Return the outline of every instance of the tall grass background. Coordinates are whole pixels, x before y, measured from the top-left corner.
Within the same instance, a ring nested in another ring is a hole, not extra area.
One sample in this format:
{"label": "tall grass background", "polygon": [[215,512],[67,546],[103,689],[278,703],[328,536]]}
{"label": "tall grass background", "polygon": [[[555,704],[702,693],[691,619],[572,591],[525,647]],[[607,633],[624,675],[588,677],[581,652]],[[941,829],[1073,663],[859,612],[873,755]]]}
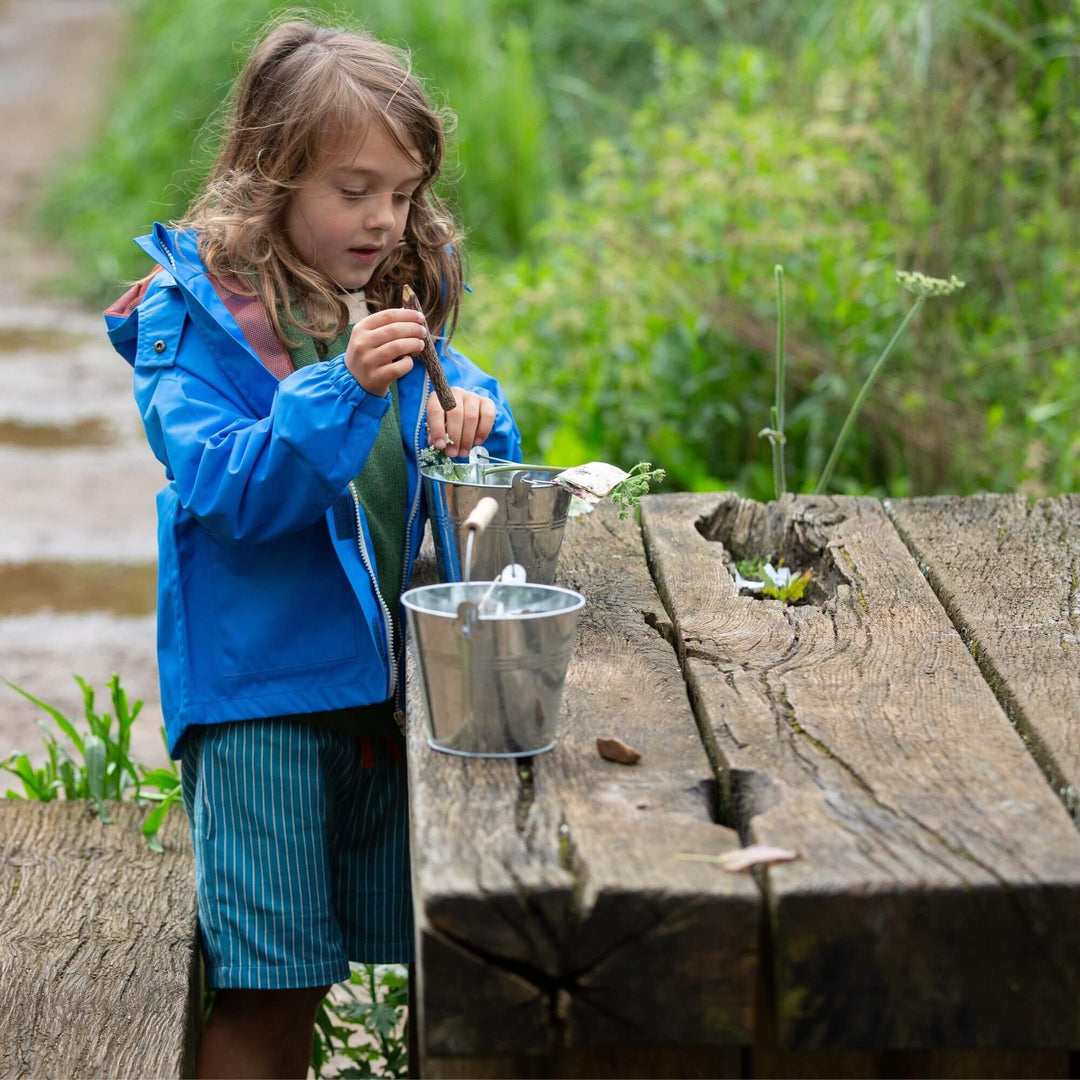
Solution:
{"label": "tall grass background", "polygon": [[[372,32],[412,49],[416,71],[459,116],[446,186],[467,230],[474,292],[463,313],[459,345],[506,382],[530,451],[567,464],[599,456],[626,465],[645,457],[667,468],[672,488],[732,487],[762,498],[772,493],[769,451],[756,435],[770,421],[775,263],[786,267],[789,399],[786,426],[789,487],[810,486],[851,399],[906,304],[892,277],[896,267],[967,280],[963,295],[925,307],[876,386],[834,477],[839,490],[897,494],[990,489],[1042,494],[1080,489],[1080,265],[1080,165],[1080,4],[1075,0],[830,0],[818,4],[699,2],[667,5],[611,0],[372,0],[354,12]],[[282,7],[263,0],[136,0],[107,123],[86,156],[74,162],[48,193],[41,219],[77,253],[77,274],[65,285],[98,303],[147,269],[128,238],[180,213],[212,155],[219,104],[260,23]],[[309,5],[332,20],[338,7]]]}

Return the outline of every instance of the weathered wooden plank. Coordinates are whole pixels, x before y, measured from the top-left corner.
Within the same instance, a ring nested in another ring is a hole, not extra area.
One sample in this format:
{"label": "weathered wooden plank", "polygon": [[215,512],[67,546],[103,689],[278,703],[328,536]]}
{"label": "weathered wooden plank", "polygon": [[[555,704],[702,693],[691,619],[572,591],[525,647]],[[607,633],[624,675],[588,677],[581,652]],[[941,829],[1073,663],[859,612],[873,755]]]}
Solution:
{"label": "weathered wooden plank", "polygon": [[[766,507],[727,494],[651,497],[642,504],[642,522],[653,570],[673,621],[692,699],[719,768],[727,811],[746,840],[794,848],[802,857],[764,872],[773,940],[778,1038],[787,1049],[1077,1046],[1080,1035],[1080,836],[1002,712],[954,628],[876,501],[790,497]],[[783,555],[790,566],[814,568],[816,587],[803,607],[737,596],[727,552]]]}
{"label": "weathered wooden plank", "polygon": [[[714,866],[675,858],[679,852],[716,853],[738,845],[736,834],[714,822],[712,773],[697,732],[674,651],[660,631],[667,620],[650,580],[636,524],[603,510],[568,526],[561,561],[560,581],[586,593],[578,645],[567,676],[560,733],[554,751],[523,761],[469,760],[433,752],[427,745],[422,704],[410,693],[409,745],[414,895],[420,951],[420,1007],[425,1056],[506,1055],[537,1060],[618,1044],[662,1046],[743,1044],[751,1038],[760,897],[751,878],[724,874]],[[599,758],[594,739],[614,734],[642,751],[642,762],[629,768]]]}
{"label": "weathered wooden plank", "polygon": [[886,511],[920,565],[1002,703],[1075,818],[1080,810],[1080,559],[1080,496],[1068,495],[1029,504],[1023,495],[982,495],[965,498],[942,497],[899,500],[886,503]]}
{"label": "weathered wooden plank", "polygon": [[199,1015],[194,873],[185,815],[172,813],[161,835],[167,851],[159,856],[148,849],[138,832],[146,812],[130,804],[108,804],[114,825],[103,825],[83,803],[35,803],[8,801],[0,803],[0,1075],[36,1077],[175,1077],[192,1075]]}

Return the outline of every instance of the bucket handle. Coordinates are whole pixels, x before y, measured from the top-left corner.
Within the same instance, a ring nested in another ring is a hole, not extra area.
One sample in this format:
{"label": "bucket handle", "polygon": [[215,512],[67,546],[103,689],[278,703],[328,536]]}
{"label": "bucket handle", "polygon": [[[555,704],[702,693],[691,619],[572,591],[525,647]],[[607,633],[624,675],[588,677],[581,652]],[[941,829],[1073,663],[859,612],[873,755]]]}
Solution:
{"label": "bucket handle", "polygon": [[483,533],[487,526],[491,523],[499,508],[498,502],[490,496],[486,496],[479,500],[462,525],[462,529],[465,534],[465,561],[463,579],[465,583],[469,582],[471,573],[474,539]]}

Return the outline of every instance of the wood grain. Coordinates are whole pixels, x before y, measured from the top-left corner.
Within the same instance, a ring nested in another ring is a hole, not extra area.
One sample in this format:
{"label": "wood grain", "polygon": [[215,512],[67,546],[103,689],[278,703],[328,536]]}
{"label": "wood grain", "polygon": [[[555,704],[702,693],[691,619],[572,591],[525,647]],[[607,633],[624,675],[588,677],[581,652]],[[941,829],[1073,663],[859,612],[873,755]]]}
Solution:
{"label": "wood grain", "polygon": [[[868,499],[791,497],[765,507],[727,494],[650,497],[642,502],[642,524],[655,577],[672,619],[691,695],[721,779],[726,814],[746,841],[796,849],[802,858],[761,872],[768,897],[778,1040],[786,1049],[807,1050],[1080,1046],[1080,836],[1012,728],[949,619],[877,503]],[[727,553],[784,555],[791,567],[815,569],[810,602],[798,607],[736,595]]]}
{"label": "wood grain", "polygon": [[[560,730],[554,751],[521,761],[460,759],[429,749],[415,671],[409,673],[409,744],[412,856],[419,950],[421,1024],[426,1058],[501,1055],[532,1060],[539,1069],[578,1051],[623,1044],[655,1047],[746,1043],[751,1039],[761,897],[749,875],[727,875],[713,865],[677,859],[679,853],[720,853],[739,844],[734,832],[715,823],[712,773],[694,721],[662,608],[650,581],[636,524],[604,509],[568,525],[561,558],[560,582],[587,595],[578,642],[566,681]],[[615,735],[642,751],[642,761],[631,768],[601,759],[594,743],[598,735]]]}
{"label": "wood grain", "polygon": [[971,650],[987,679],[1074,817],[1080,812],[1080,558],[1080,496],[1068,495],[1029,504],[1023,495],[980,495],[966,498],[944,497],[899,500],[886,503],[886,510]]}
{"label": "wood grain", "polygon": [[185,816],[172,812],[162,832],[165,854],[150,852],[138,831],[146,812],[130,804],[108,804],[115,824],[103,825],[83,803],[0,802],[0,1075],[64,1077],[175,1077],[192,1075],[199,1010],[194,872]]}

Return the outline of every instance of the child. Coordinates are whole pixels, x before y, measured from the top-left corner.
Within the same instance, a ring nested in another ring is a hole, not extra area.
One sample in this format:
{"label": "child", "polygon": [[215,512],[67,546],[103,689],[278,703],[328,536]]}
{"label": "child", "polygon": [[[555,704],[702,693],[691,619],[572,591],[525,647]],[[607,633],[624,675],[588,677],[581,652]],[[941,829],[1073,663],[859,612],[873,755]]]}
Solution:
{"label": "child", "polygon": [[[432,190],[445,150],[440,120],[399,54],[364,35],[290,22],[266,34],[239,77],[220,154],[201,192],[176,230],[159,226],[137,242],[159,265],[105,313],[111,340],[134,368],[134,390],[151,447],[166,469],[167,486],[159,493],[158,653],[169,753],[182,758],[184,792],[195,846],[198,912],[209,983],[218,992],[196,1066],[200,1076],[306,1076],[316,1007],[330,985],[349,976],[348,961],[407,962],[412,950],[403,745],[401,594],[426,524],[417,455],[428,444],[461,456],[482,442],[496,455],[520,461],[519,433],[498,384],[448,345],[462,289],[459,237]],[[417,356],[432,331],[458,406],[445,413]],[[424,314],[403,308],[400,290],[407,282],[417,291]]]}

